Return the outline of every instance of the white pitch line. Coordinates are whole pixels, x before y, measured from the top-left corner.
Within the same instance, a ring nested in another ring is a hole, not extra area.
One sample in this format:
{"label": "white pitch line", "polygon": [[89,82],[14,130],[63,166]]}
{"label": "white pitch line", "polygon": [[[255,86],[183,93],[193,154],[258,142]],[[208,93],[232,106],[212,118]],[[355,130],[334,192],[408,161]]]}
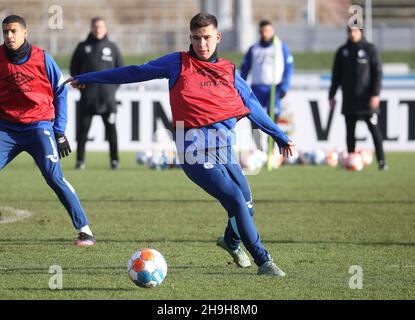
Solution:
{"label": "white pitch line", "polygon": [[12,223],[18,221],[22,220],[29,217],[33,215],[33,213],[29,211],[17,209],[10,207],[0,207],[0,213],[3,211],[7,212],[12,213],[12,216],[6,217],[2,217],[4,216],[0,215],[0,224]]}

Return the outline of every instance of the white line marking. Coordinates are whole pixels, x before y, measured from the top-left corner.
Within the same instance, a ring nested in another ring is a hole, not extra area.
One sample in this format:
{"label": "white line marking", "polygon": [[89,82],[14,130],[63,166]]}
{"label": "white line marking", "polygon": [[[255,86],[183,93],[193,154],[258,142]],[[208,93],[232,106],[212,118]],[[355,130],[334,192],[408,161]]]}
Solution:
{"label": "white line marking", "polygon": [[[29,217],[33,215],[33,213],[29,211],[17,209],[10,207],[0,207],[0,224],[12,223],[18,221],[22,220]],[[5,217],[4,213],[8,213]]]}

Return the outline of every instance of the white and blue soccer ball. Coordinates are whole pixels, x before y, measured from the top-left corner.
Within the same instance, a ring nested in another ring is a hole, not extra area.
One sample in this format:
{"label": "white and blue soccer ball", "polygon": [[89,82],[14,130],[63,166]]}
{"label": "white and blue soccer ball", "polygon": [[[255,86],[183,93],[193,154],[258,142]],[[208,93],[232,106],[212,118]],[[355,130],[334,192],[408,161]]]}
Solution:
{"label": "white and blue soccer ball", "polygon": [[289,157],[284,159],[284,164],[289,164],[291,165],[298,164],[300,160],[300,152],[298,150],[294,149],[293,151],[292,149],[292,156]]}
{"label": "white and blue soccer ball", "polygon": [[309,165],[313,163],[313,153],[310,151],[306,151],[301,153],[300,152],[299,161],[300,163],[305,165]]}
{"label": "white and blue soccer ball", "polygon": [[255,150],[242,155],[240,160],[242,168],[246,170],[248,172],[259,172],[265,164],[267,160],[267,155],[266,153],[259,150]]}
{"label": "white and blue soccer ball", "polygon": [[167,155],[166,152],[162,151],[164,152],[154,152],[151,157],[150,156],[147,160],[147,166],[151,169],[160,170],[167,169],[172,161]]}
{"label": "white and blue soccer ball", "polygon": [[138,151],[136,154],[136,160],[137,164],[146,165],[149,159],[152,157],[153,153],[151,150],[148,150],[144,151]]}
{"label": "white and blue soccer ball", "polygon": [[150,248],[144,248],[135,252],[131,257],[128,263],[128,274],[133,283],[140,287],[147,288],[153,288],[160,285],[166,277],[167,273],[167,264],[165,259],[163,255],[158,251],[154,249]]}
{"label": "white and blue soccer ball", "polygon": [[319,149],[313,151],[311,156],[312,158],[312,164],[317,165],[322,165],[326,164],[326,154],[323,150]]}

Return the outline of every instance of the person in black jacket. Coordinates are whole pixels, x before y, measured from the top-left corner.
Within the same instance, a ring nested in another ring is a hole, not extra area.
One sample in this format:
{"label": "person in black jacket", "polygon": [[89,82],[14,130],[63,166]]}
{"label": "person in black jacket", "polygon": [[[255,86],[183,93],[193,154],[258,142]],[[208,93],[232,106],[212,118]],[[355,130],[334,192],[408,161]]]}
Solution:
{"label": "person in black jacket", "polygon": [[337,50],[332,71],[332,80],[329,92],[329,104],[332,109],[336,103],[335,96],[339,85],[342,89],[342,113],[345,117],[346,125],[347,147],[349,153],[354,152],[356,143],[355,132],[356,122],[363,119],[366,123],[374,141],[377,159],[380,170],[387,170],[383,148],[383,138],[378,124],[379,104],[380,103],[379,96],[381,88],[382,74],[382,65],[379,53],[375,46],[365,40],[361,29],[347,27],[348,41]]}
{"label": "person in black jacket", "polygon": [[[85,169],[85,147],[93,115],[101,115],[105,126],[107,139],[109,140],[111,164],[111,169],[118,169],[119,163],[116,124],[117,101],[115,99],[115,95],[118,85],[106,84],[90,84],[81,92],[80,107],[78,117],[77,158],[76,169]],[[70,72],[71,76],[77,75],[85,72],[98,71],[123,66],[123,60],[119,50],[115,43],[108,40],[105,20],[101,17],[96,17],[91,20],[91,31],[86,40],[78,44],[72,57],[70,65]]]}

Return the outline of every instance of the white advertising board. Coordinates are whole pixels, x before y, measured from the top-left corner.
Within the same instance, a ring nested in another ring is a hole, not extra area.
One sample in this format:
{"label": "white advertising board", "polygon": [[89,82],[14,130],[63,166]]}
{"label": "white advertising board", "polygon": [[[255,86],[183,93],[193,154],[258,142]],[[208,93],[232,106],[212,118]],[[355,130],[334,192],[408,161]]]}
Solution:
{"label": "white advertising board", "polygon": [[[117,116],[117,123],[119,147],[120,151],[134,151],[152,149],[162,150],[172,148],[173,144],[165,129],[170,126],[171,116],[167,86],[167,81],[160,81],[148,82],[145,86],[137,85],[121,86],[116,95],[119,105]],[[320,85],[303,86],[298,85],[289,92],[283,101],[283,111],[281,127],[286,130],[298,149],[304,151],[318,149],[324,150],[337,148],[344,149],[346,144],[344,118],[341,114],[341,92],[337,96],[337,105],[331,117],[327,99],[327,83]],[[384,138],[384,146],[386,151],[415,151],[415,91],[411,81],[410,85],[388,86],[381,91],[381,115],[378,120],[380,124]],[[95,116],[89,134],[89,141],[87,145],[87,150],[108,150],[103,123],[99,116]],[[80,95],[78,90],[70,89],[68,96],[68,119],[67,136],[75,147],[76,144],[76,104]],[[238,136],[237,147],[241,149],[251,149],[253,145],[252,132],[249,120],[245,118],[238,123],[237,128]],[[373,148],[373,142],[365,123],[360,121],[356,128],[357,146]],[[307,82],[307,78],[297,78],[297,84]]]}

